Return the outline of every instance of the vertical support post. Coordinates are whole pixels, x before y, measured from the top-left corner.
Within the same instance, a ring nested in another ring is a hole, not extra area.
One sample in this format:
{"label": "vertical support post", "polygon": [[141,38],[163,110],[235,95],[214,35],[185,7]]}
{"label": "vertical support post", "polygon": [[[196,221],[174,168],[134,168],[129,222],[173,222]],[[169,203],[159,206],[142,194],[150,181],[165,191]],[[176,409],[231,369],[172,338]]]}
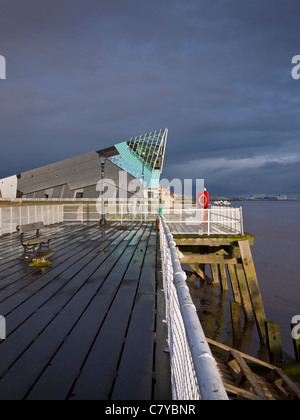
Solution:
{"label": "vertical support post", "polygon": [[267,322],[266,324],[268,343],[269,354],[271,363],[275,364],[280,363],[282,363],[283,354],[282,351],[282,343],[280,331],[280,328],[278,324],[274,322]]}
{"label": "vertical support post", "polygon": [[242,301],[242,303],[246,318],[248,321],[252,321],[255,319],[251,301],[249,293],[244,270],[242,264],[237,264],[235,267],[238,283]]}
{"label": "vertical support post", "polygon": [[218,269],[218,265],[216,263],[212,263],[214,264],[211,264],[211,269],[213,281],[214,284],[219,284],[220,282]]}
{"label": "vertical support post", "polygon": [[[100,155],[99,157],[101,168],[101,174],[102,188],[104,184],[105,172],[105,165],[107,158],[107,156],[105,155]],[[104,194],[105,190],[104,187],[102,192],[101,209],[102,215],[100,221],[100,223],[99,221],[100,226],[106,226],[105,212],[104,199]]]}
{"label": "vertical support post", "polygon": [[208,227],[207,229],[208,233],[206,234],[210,235],[210,211],[208,208],[207,213],[207,223]]}
{"label": "vertical support post", "polygon": [[234,340],[241,340],[242,338],[242,329],[241,310],[241,306],[236,302],[231,302],[231,316],[232,320],[233,334]]}
{"label": "vertical support post", "polygon": [[255,316],[259,334],[262,344],[267,345],[266,321],[266,317],[257,278],[253,260],[249,242],[248,239],[244,241],[238,241],[241,253],[241,256],[248,286],[249,291]]}
{"label": "vertical support post", "polygon": [[243,220],[243,209],[244,208],[240,207],[240,225],[241,235],[244,235],[244,231]]}
{"label": "vertical support post", "polygon": [[225,264],[219,264],[219,268],[221,281],[221,286],[222,290],[226,291],[228,290],[228,286],[226,273]]}
{"label": "vertical support post", "polygon": [[13,221],[12,212],[12,207],[10,207],[10,233],[13,233],[13,224],[12,219]]}
{"label": "vertical support post", "polygon": [[240,306],[241,307],[242,305],[242,301],[241,294],[239,289],[237,277],[234,264],[228,264],[228,270],[231,284],[234,297],[236,303],[237,302]]}

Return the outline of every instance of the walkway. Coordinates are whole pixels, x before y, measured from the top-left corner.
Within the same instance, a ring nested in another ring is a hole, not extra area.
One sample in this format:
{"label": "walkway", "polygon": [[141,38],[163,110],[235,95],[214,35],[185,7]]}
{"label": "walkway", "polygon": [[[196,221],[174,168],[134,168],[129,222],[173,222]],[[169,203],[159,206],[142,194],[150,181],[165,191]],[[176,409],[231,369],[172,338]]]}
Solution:
{"label": "walkway", "polygon": [[156,224],[152,222],[145,223],[129,222],[122,225],[111,223],[104,233],[98,225],[68,224],[55,225],[45,229],[45,234],[54,233],[58,235],[52,246],[55,253],[50,259],[52,266],[46,270],[30,267],[28,262],[18,260],[23,251],[16,234],[0,238],[0,314],[6,317],[7,339],[0,341],[0,399],[30,399],[133,400],[170,399],[169,355],[162,351],[166,346],[166,334],[164,320],[164,300],[159,269],[159,257]]}

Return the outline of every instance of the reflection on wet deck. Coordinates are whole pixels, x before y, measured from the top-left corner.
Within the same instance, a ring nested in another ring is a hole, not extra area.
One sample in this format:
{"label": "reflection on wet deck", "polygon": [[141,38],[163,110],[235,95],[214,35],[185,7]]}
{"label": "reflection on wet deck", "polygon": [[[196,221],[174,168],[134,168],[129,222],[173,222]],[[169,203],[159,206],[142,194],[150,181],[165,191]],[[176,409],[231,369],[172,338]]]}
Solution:
{"label": "reflection on wet deck", "polygon": [[0,238],[0,314],[6,317],[7,339],[0,341],[0,399],[149,399],[170,399],[170,387],[169,356],[162,351],[166,346],[166,332],[163,322],[163,299],[158,271],[158,251],[156,222],[126,222],[121,226],[115,222],[109,224],[105,232],[96,224],[61,224],[45,228],[46,234],[57,234],[58,238],[52,243],[54,254],[50,259],[52,266],[46,270],[30,267],[28,261],[19,260],[22,249],[16,233]]}

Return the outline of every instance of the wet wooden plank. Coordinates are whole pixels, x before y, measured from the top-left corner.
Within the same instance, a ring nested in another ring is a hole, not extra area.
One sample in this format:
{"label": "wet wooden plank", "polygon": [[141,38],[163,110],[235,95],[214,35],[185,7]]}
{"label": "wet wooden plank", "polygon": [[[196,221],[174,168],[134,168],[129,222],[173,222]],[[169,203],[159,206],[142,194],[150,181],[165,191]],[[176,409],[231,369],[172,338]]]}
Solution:
{"label": "wet wooden plank", "polygon": [[[111,391],[117,368],[121,354],[124,340],[130,319],[137,289],[144,256],[141,251],[145,245],[143,240],[139,245],[137,249],[134,253],[129,267],[124,276],[117,294],[113,302],[85,363],[83,367],[80,375],[74,386],[71,399],[78,399],[82,400],[87,399],[105,400],[110,399]],[[133,261],[136,264],[132,265]]]}
{"label": "wet wooden plank", "polygon": [[[156,300],[157,238],[156,223],[126,223],[126,230],[110,229],[103,234],[95,227],[82,227],[73,232],[77,246],[70,245],[67,238],[73,230],[68,228],[57,244],[56,251],[51,269],[30,279],[25,267],[19,270],[19,279],[16,271],[7,277],[8,282],[0,292],[0,313],[3,307],[7,313],[8,339],[0,343],[0,399],[111,399],[116,371],[127,366],[120,356],[130,354],[131,345],[136,346],[134,332],[138,324],[145,350],[139,357],[140,364],[144,358],[145,365],[140,371],[140,376],[130,377],[133,388],[144,383],[141,389],[149,395],[155,388],[154,377],[159,378],[153,371],[154,366],[160,366],[165,373],[163,381],[168,388],[168,355],[154,357],[156,335]],[[164,396],[171,389],[164,389]],[[163,329],[158,329],[160,336]],[[140,321],[144,316],[145,322]]]}
{"label": "wet wooden plank", "polygon": [[[19,292],[33,282],[39,279],[44,274],[38,269],[34,269],[28,266],[28,262],[22,262],[20,267],[17,272],[9,275],[8,277],[6,274],[0,283],[1,294],[0,292],[0,300],[1,302],[10,296],[18,292]],[[71,262],[70,259],[78,253],[78,260],[82,252],[86,252],[83,249],[82,244],[77,241],[67,246],[56,249],[56,253],[50,260],[52,264],[51,268],[47,272],[47,274],[58,268],[63,272],[63,264],[66,262]],[[94,233],[93,238],[103,243],[103,239],[98,231]],[[110,235],[115,234],[115,233],[111,231],[105,239],[106,241]]]}
{"label": "wet wooden plank", "polygon": [[[136,298],[128,332],[125,342],[122,356],[112,394],[111,400],[152,400],[153,368],[154,336],[154,326],[155,294],[149,293],[138,293]],[[134,382],[128,379],[134,377]]]}
{"label": "wet wooden plank", "polygon": [[74,276],[100,253],[105,251],[110,245],[111,239],[108,240],[100,238],[92,247],[80,248],[80,252],[72,256],[65,261],[64,264],[60,264],[56,267],[47,271],[41,276],[33,276],[30,285],[18,293],[13,294],[10,298],[1,303],[0,308],[3,314],[9,317],[12,311],[14,311],[12,319],[10,323],[11,327],[10,330],[13,330],[18,324],[18,319],[26,319],[25,315],[29,316],[32,310],[37,310],[40,305],[46,300],[50,298],[53,294],[62,288],[64,284]]}
{"label": "wet wooden plank", "polygon": [[253,390],[253,392],[263,400],[267,400],[267,397],[265,393],[258,382],[256,377],[250,369],[243,358],[242,358],[240,354],[232,350],[231,349],[230,353],[233,358],[237,363],[241,371],[241,373],[247,380],[251,386]]}
{"label": "wet wooden plank", "polygon": [[156,273],[156,246],[150,246],[148,245],[146,249],[144,261],[139,284],[139,290],[138,288],[139,293],[155,293]]}
{"label": "wet wooden plank", "polygon": [[[23,347],[30,334],[35,330],[35,334],[42,331],[34,340],[21,357],[17,359],[13,365],[5,375],[0,382],[0,399],[10,399],[12,395],[14,399],[23,399],[29,391],[32,385],[39,377],[42,371],[45,369],[47,361],[53,356],[73,326],[86,308],[87,302],[93,292],[93,288],[86,287],[86,282],[95,270],[97,266],[107,259],[107,256],[99,254],[93,261],[94,264],[88,264],[73,277],[60,292],[55,294],[40,308],[39,312],[26,322],[17,331],[17,337],[23,330]],[[58,315],[53,310],[56,305],[60,306]],[[10,346],[14,340],[8,340],[7,342]],[[5,350],[5,345],[4,349],[0,345],[0,351]],[[17,347],[20,353],[20,343]],[[115,261],[111,262],[112,266]]]}
{"label": "wet wooden plank", "polygon": [[[133,257],[125,264],[126,271],[123,277],[120,288],[102,328],[84,367],[81,375],[75,386],[74,393],[74,398],[85,399],[86,388],[85,381],[89,382],[94,380],[99,383],[99,378],[98,374],[93,380],[92,378],[95,373],[93,367],[93,357],[98,358],[99,351],[103,353],[103,357],[107,363],[100,367],[105,377],[109,377],[112,382],[115,370],[126,330],[139,280],[147,243],[145,240],[141,241],[143,234],[143,230],[140,230],[139,235],[134,238],[127,247],[133,249]],[[101,382],[98,394],[97,388],[90,391],[93,396],[97,399],[104,393],[107,397],[110,391],[109,379]],[[105,344],[102,348],[102,343],[108,343],[111,342],[111,351]],[[112,331],[117,333],[111,336]],[[119,323],[118,327],[114,324]]]}
{"label": "wet wooden plank", "polygon": [[[81,370],[81,368],[96,338],[102,323],[107,315],[110,306],[114,299],[128,263],[132,257],[133,249],[131,247],[126,249],[119,259],[112,260],[114,265],[112,269],[106,265],[101,265],[97,271],[91,277],[86,287],[92,288],[96,286],[94,296],[84,312],[56,354],[31,391],[27,398],[35,400],[39,399],[66,400],[72,393],[72,388]],[[60,380],[57,382],[57,372],[60,372]]]}

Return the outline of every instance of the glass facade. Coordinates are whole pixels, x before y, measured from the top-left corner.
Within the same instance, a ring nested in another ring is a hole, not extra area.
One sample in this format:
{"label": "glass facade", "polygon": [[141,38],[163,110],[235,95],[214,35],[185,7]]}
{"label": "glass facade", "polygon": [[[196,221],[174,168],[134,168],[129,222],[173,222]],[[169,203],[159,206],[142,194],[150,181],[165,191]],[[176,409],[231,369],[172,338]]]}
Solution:
{"label": "glass facade", "polygon": [[130,139],[130,141],[120,143],[115,145],[115,147],[120,154],[107,158],[113,163],[136,178],[145,183],[145,188],[158,189],[160,177],[163,167],[168,131],[169,130],[165,129]]}

